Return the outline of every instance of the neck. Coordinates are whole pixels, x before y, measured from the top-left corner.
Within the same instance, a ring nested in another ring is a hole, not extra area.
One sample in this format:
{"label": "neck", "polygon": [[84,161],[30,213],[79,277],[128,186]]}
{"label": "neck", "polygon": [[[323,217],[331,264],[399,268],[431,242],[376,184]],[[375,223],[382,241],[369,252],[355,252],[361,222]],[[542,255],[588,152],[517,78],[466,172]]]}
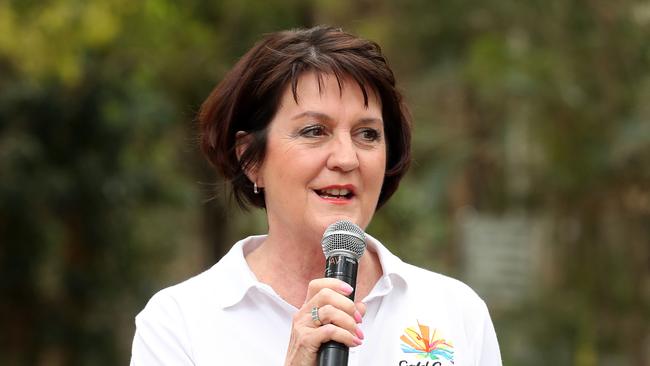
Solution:
{"label": "neck", "polygon": [[[270,285],[279,296],[296,308],[300,308],[305,301],[308,285],[311,280],[324,277],[325,260],[320,243],[320,238],[285,238],[281,240],[270,232],[265,242],[246,256],[247,262],[259,281]],[[359,262],[356,297],[357,302],[367,295],[381,275],[381,267],[375,252],[367,251]]]}

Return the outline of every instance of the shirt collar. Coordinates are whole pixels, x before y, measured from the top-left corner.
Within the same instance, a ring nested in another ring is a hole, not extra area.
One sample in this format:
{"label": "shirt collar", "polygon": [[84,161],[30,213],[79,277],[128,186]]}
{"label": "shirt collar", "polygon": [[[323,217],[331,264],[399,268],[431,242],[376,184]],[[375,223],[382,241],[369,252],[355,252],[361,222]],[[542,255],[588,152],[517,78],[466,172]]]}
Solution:
{"label": "shirt collar", "polygon": [[[241,301],[251,289],[257,288],[265,292],[272,291],[268,285],[259,282],[246,261],[245,256],[264,242],[266,235],[249,236],[237,242],[225,256],[216,264],[212,268],[214,282],[223,284],[221,292],[217,294],[219,305],[223,308],[235,305]],[[406,282],[402,274],[403,262],[376,239],[368,234],[366,234],[367,249],[375,252],[378,256],[382,269],[383,275],[371,292],[364,300],[365,301],[388,294],[396,286],[406,286]]]}
{"label": "shirt collar", "polygon": [[217,294],[219,305],[224,308],[234,305],[241,301],[249,290],[255,287],[266,286],[259,282],[245,260],[245,255],[256,248],[264,242],[266,235],[258,235],[256,236],[251,236],[237,242],[223,258],[218,263],[213,266],[214,279],[215,283],[223,284],[221,292]]}
{"label": "shirt collar", "polygon": [[374,251],[377,255],[379,259],[383,274],[366,298],[363,299],[364,302],[368,302],[375,298],[381,297],[387,295],[396,287],[403,288],[407,288],[407,282],[403,276],[404,268],[404,262],[392,253],[376,239],[370,235],[366,233],[366,239],[367,249]]}

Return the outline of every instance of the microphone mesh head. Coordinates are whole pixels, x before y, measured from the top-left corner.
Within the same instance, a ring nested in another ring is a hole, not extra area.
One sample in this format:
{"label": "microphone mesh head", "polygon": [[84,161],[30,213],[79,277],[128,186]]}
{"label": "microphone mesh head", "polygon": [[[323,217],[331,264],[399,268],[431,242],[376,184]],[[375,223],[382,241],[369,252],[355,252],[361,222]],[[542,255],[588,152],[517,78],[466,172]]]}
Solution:
{"label": "microphone mesh head", "polygon": [[323,235],[322,242],[322,247],[325,257],[328,258],[335,254],[346,255],[352,257],[357,260],[363,255],[366,246],[365,239],[365,235],[362,229],[350,221],[337,221],[329,226]]}

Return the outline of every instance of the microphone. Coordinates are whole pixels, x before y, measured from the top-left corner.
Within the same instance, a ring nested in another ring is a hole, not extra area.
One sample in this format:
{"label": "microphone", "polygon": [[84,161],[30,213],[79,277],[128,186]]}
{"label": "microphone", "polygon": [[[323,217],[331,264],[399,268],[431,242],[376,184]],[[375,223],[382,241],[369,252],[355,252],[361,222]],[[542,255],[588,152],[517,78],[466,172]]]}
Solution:
{"label": "microphone", "polygon": [[[325,277],[339,279],[349,284],[353,289],[352,293],[347,297],[354,301],[358,263],[365,250],[366,245],[364,232],[356,225],[349,221],[337,221],[329,226],[326,230],[324,234],[321,242],[326,261]],[[342,366],[348,364],[349,347],[341,343],[333,341],[329,341],[321,345],[318,354],[318,366]]]}

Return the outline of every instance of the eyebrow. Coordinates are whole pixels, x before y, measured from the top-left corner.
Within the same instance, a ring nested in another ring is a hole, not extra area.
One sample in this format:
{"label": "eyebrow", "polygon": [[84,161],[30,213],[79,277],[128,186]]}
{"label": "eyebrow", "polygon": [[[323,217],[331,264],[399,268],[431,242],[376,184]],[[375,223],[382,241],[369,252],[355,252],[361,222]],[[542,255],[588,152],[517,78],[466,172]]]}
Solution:
{"label": "eyebrow", "polygon": [[[305,117],[310,117],[327,121],[331,121],[334,119],[326,114],[320,112],[310,111],[306,111],[296,115],[291,118],[295,120]],[[383,120],[378,118],[370,117],[359,118],[358,122],[365,123],[378,123],[383,124]]]}

